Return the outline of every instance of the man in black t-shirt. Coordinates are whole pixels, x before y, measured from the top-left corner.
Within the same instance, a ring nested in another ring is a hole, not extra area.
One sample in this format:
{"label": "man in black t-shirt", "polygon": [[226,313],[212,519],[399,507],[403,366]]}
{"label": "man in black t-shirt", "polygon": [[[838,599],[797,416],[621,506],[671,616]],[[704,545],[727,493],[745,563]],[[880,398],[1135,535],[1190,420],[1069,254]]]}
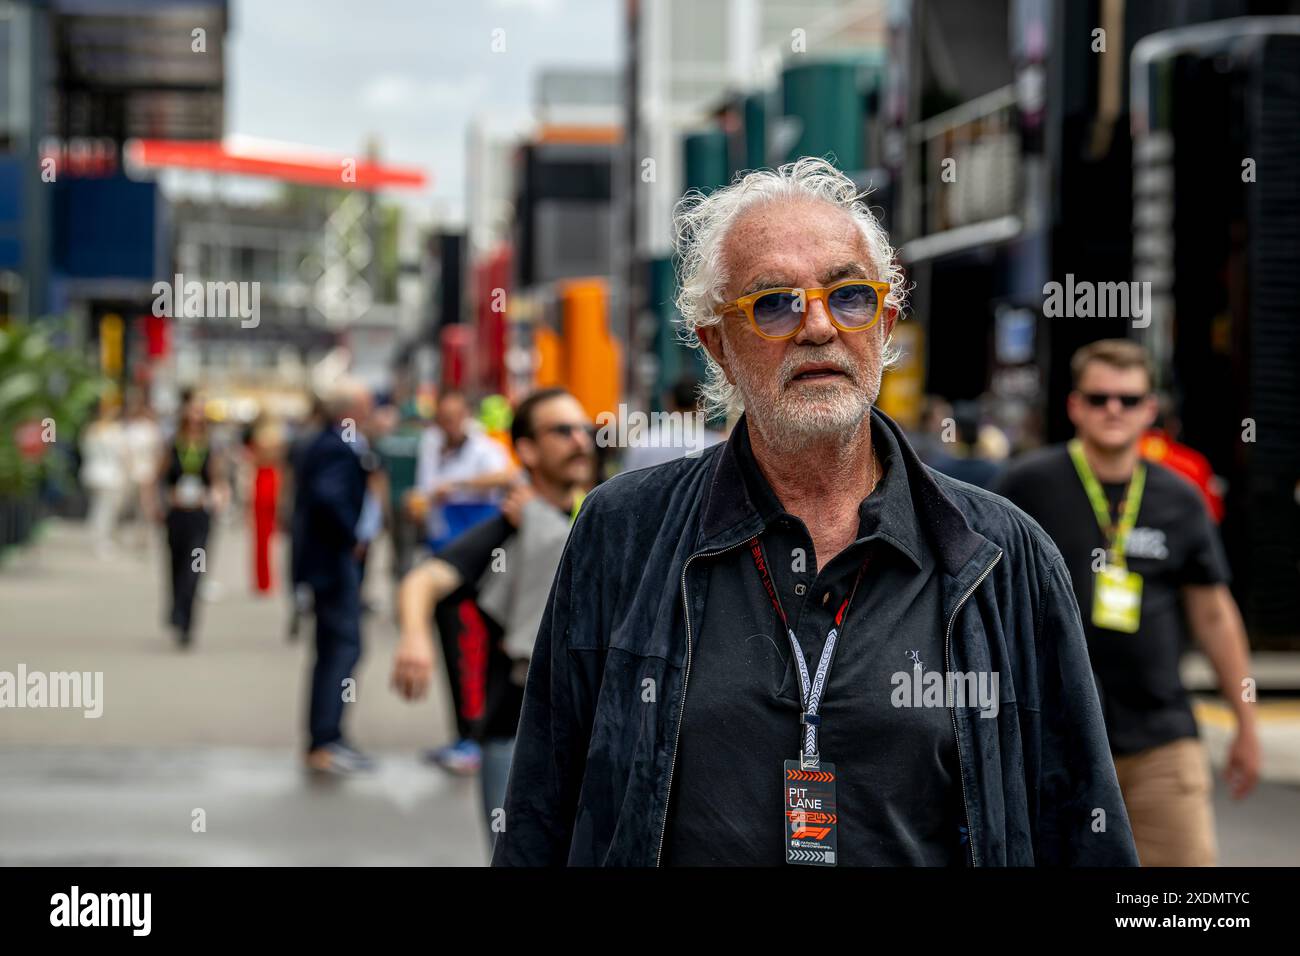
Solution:
{"label": "man in black t-shirt", "polygon": [[510,490],[500,515],[469,529],[404,577],[399,592],[400,641],[395,656],[392,681],[396,690],[409,701],[425,696],[432,676],[435,643],[434,628],[464,633],[485,630],[487,641],[468,641],[469,646],[488,646],[486,661],[460,660],[455,670],[486,669],[482,700],[473,702],[474,734],[482,746],[481,780],[484,816],[490,836],[498,832],[529,658],[556,566],[560,562],[569,523],[594,478],[592,424],[580,403],[563,389],[544,389],[525,398],[516,410],[511,429],[513,446],[527,474],[527,483]]}
{"label": "man in black t-shirt", "polygon": [[1239,725],[1225,771],[1235,797],[1245,797],[1258,778],[1259,748],[1248,687],[1248,647],[1240,614],[1227,586],[1229,573],[1213,523],[1194,485],[1165,467],[1139,459],[1138,443],[1156,413],[1148,355],[1140,345],[1123,340],[1103,340],[1082,348],[1072,361],[1075,389],[1069,397],[1069,413],[1078,437],[1070,443],[1031,453],[1012,465],[994,488],[1034,517],[1057,543],[1069,570],[1085,628],[1111,747],[1142,865],[1213,865],[1216,858],[1208,764],[1178,667],[1189,638],[1195,638],[1209,658]]}

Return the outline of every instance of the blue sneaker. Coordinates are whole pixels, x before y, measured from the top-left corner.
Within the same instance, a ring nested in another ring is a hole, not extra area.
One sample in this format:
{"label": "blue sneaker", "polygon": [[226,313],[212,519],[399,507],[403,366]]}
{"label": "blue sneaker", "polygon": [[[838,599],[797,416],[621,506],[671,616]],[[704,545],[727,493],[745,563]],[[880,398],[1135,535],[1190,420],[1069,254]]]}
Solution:
{"label": "blue sneaker", "polygon": [[477,773],[481,765],[481,749],[474,740],[462,739],[452,744],[424,752],[423,756],[425,761],[436,765],[453,774],[467,776]]}

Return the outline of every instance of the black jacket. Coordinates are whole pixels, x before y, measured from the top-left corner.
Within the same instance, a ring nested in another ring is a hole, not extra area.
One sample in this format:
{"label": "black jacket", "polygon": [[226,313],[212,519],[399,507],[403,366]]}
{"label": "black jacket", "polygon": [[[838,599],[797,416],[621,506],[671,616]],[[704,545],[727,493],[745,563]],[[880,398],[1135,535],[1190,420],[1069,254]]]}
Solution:
{"label": "black jacket", "polygon": [[[704,610],[706,577],[700,560],[742,545],[764,527],[744,488],[734,450],[744,418],[730,440],[693,457],[617,476],[587,497],[561,559],[532,658],[506,801],[504,830],[497,838],[492,865],[657,865],[661,857],[684,694],[688,691],[691,651]],[[1000,709],[996,718],[982,717],[976,708],[952,707],[973,865],[1137,865],[1136,852],[1114,770],[1073,589],[1058,550],[1035,522],[1004,499],[942,475],[922,464],[896,423],[872,410],[897,438],[919,522],[942,566],[946,672],[999,672]]]}
{"label": "black jacket", "polygon": [[366,492],[366,472],[357,453],[335,428],[325,428],[307,444],[295,462],[295,492],[292,534],[292,561],[294,581],[318,588],[332,588],[349,579],[348,563],[355,563],[356,529]]}

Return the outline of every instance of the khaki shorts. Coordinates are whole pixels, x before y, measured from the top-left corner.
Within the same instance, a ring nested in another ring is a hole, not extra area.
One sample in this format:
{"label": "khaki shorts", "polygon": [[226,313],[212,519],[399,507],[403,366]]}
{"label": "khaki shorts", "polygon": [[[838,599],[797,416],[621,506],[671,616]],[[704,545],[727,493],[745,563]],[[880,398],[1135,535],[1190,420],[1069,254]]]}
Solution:
{"label": "khaki shorts", "polygon": [[1140,752],[1115,758],[1116,771],[1134,836],[1140,863],[1144,866],[1214,866],[1218,862],[1212,803],[1212,778],[1206,749],[1197,738],[1185,738]]}

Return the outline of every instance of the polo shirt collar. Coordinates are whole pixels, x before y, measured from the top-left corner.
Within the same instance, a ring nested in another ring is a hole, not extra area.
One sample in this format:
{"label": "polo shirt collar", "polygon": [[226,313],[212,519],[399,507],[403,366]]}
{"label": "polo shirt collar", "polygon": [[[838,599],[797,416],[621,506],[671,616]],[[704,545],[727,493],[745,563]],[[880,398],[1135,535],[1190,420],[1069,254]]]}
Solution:
{"label": "polo shirt collar", "polygon": [[[858,543],[878,539],[890,545],[918,568],[922,568],[923,538],[914,507],[906,469],[902,461],[897,440],[881,420],[873,416],[871,422],[873,446],[881,467],[881,477],[874,492],[859,503]],[[767,526],[788,513],[764,476],[754,455],[746,421],[742,418],[737,427],[735,449],[736,461],[748,502]]]}

